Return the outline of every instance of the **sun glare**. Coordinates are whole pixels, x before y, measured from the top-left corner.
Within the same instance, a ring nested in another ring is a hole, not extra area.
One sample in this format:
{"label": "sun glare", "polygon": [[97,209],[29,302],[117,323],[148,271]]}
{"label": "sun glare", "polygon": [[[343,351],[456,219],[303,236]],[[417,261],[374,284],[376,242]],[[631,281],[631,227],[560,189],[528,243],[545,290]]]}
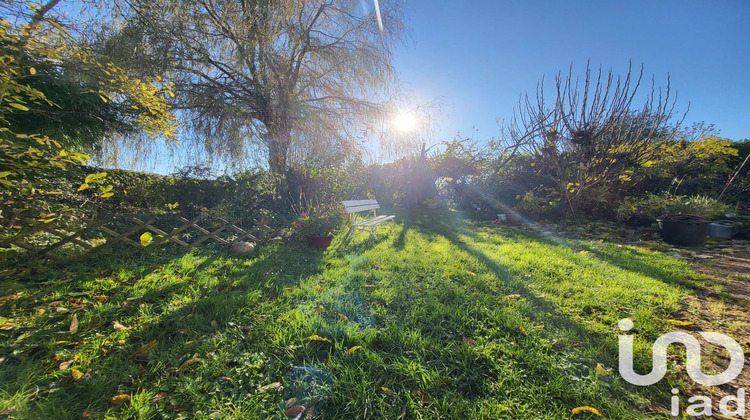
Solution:
{"label": "sun glare", "polygon": [[403,132],[407,132],[415,129],[417,125],[417,121],[415,116],[410,113],[400,113],[393,121],[393,125],[396,130]]}

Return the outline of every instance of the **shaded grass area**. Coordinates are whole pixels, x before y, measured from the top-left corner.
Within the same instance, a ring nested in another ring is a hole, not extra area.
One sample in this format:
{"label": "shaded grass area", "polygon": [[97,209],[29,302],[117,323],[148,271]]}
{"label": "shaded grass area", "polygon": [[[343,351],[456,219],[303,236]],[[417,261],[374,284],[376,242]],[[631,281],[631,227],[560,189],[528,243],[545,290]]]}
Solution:
{"label": "shaded grass area", "polygon": [[[457,212],[425,211],[400,213],[396,229],[380,228],[378,242],[363,233],[350,241],[341,235],[327,251],[312,250],[293,242],[275,242],[244,258],[209,248],[185,254],[115,250],[66,266],[36,272],[32,284],[9,286],[0,302],[0,411],[13,407],[10,414],[18,418],[80,418],[85,411],[93,418],[284,418],[285,409],[304,405],[303,418],[429,418],[569,418],[573,407],[594,406],[607,418],[650,418],[647,406],[667,400],[673,379],[666,379],[662,388],[639,389],[623,382],[617,374],[617,320],[631,317],[635,322],[637,367],[650,368],[650,342],[668,328],[660,320],[676,310],[680,297],[699,279],[681,262],[644,249],[593,242],[565,241],[515,229],[463,221]],[[612,371],[613,375],[596,375],[597,363]],[[113,404],[111,398],[124,394],[122,405]],[[78,320],[77,332],[70,333],[73,316]]]}

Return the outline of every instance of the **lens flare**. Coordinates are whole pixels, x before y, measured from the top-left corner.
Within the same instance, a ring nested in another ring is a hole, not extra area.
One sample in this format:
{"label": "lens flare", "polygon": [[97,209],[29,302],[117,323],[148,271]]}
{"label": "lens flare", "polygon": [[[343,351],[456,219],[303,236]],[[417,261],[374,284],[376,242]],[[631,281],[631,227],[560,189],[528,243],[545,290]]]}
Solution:
{"label": "lens flare", "polygon": [[414,130],[417,126],[417,122],[416,118],[413,114],[409,113],[400,113],[393,121],[393,125],[396,130],[402,132],[406,132]]}

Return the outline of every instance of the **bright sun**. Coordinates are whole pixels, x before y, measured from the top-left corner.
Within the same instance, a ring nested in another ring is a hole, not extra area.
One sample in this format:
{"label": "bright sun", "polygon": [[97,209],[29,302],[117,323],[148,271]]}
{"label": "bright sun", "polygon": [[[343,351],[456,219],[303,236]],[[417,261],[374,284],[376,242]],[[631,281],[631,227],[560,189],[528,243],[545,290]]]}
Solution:
{"label": "bright sun", "polygon": [[417,123],[416,117],[413,114],[405,112],[398,115],[393,121],[393,125],[397,131],[406,132],[416,129]]}

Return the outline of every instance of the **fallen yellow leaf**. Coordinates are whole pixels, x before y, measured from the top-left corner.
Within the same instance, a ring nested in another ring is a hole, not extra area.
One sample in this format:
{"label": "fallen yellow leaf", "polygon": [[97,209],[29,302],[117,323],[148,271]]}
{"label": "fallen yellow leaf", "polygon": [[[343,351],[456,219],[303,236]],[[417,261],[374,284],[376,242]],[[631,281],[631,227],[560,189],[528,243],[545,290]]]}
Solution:
{"label": "fallen yellow leaf", "polygon": [[678,320],[672,319],[664,319],[665,322],[672,325],[679,326],[689,326],[694,324],[691,322]]}
{"label": "fallen yellow leaf", "polygon": [[611,374],[600,364],[598,362],[597,365],[595,369],[597,374],[601,376],[607,376]]}
{"label": "fallen yellow leaf", "polygon": [[59,364],[59,370],[65,370],[69,368],[75,360],[73,359],[66,361]]}
{"label": "fallen yellow leaf", "polygon": [[592,407],[588,406],[583,406],[575,408],[571,411],[571,416],[573,416],[583,412],[588,412],[594,414],[598,416],[602,416],[602,414],[596,409]]}
{"label": "fallen yellow leaf", "polygon": [[77,381],[81,379],[84,375],[83,373],[76,369],[71,369],[71,374],[74,381]]}
{"label": "fallen yellow leaf", "polygon": [[346,315],[339,313],[338,314],[339,318],[344,321],[347,322],[349,321],[349,319]]}
{"label": "fallen yellow leaf", "polygon": [[396,393],[393,390],[387,387],[381,387],[381,390],[387,394],[389,395],[393,395]]}
{"label": "fallen yellow leaf", "polygon": [[331,342],[332,341],[328,339],[318,335],[314,335],[304,338],[304,340],[317,341]]}
{"label": "fallen yellow leaf", "polygon": [[362,349],[362,346],[357,345],[352,347],[348,350],[347,349],[347,354],[350,355],[357,351],[358,350]]}
{"label": "fallen yellow leaf", "polygon": [[467,274],[469,274],[473,276],[476,276],[477,274],[471,271],[467,271]]}
{"label": "fallen yellow leaf", "polygon": [[130,395],[126,394],[121,394],[111,398],[110,403],[116,405],[121,405],[127,402],[131,399]]}

